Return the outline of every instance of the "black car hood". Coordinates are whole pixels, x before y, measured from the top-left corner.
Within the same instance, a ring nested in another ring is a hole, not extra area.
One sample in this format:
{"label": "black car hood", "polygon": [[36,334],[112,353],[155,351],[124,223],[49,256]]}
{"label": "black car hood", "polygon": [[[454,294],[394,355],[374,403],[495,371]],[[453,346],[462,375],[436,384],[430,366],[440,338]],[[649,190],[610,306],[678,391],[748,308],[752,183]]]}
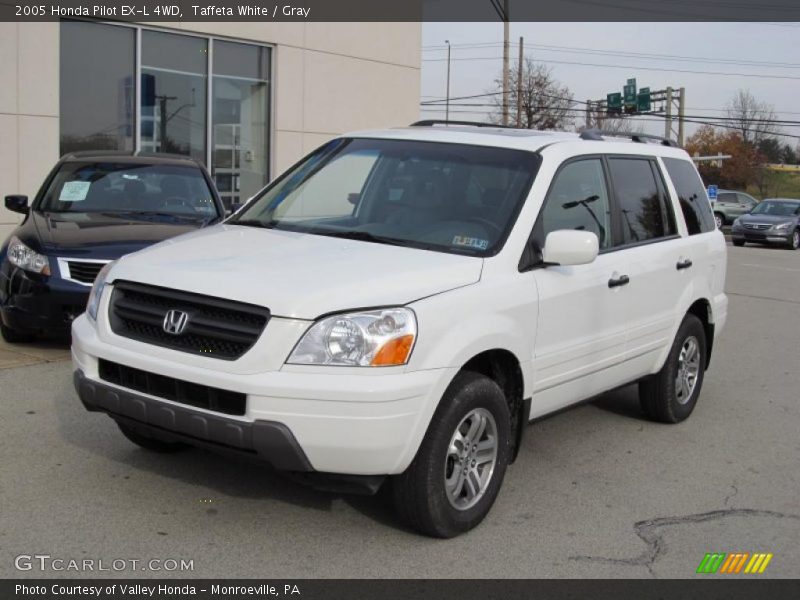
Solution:
{"label": "black car hood", "polygon": [[127,214],[99,213],[51,213],[32,211],[22,228],[29,234],[36,233],[40,246],[38,250],[46,254],[71,256],[80,255],[90,258],[114,259],[143,248],[155,243],[199,228],[203,223],[199,221],[166,217]]}
{"label": "black car hood", "polygon": [[773,224],[790,221],[791,220],[797,219],[797,216],[789,215],[784,216],[764,214],[755,214],[749,213],[741,216],[740,218],[741,222],[750,223],[765,223]]}

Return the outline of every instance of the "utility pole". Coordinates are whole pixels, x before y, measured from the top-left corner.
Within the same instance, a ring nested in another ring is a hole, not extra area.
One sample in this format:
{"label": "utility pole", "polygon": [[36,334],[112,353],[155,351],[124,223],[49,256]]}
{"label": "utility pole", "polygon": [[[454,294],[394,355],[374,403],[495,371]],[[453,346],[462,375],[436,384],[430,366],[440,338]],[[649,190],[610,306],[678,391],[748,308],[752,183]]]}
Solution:
{"label": "utility pole", "polygon": [[167,104],[169,101],[177,99],[177,97],[162,95],[154,96],[159,102],[160,114],[159,125],[160,147],[161,152],[167,152],[166,146],[167,134],[167,125],[170,118],[167,115]]}
{"label": "utility pole", "polygon": [[586,101],[585,118],[585,129],[592,129],[592,116],[591,112],[592,108],[592,103],[591,99]]}
{"label": "utility pole", "polygon": [[509,27],[509,0],[504,0],[503,5],[504,36],[503,49],[503,125],[508,127],[509,115]]}
{"label": "utility pole", "polygon": [[679,146],[683,147],[684,143],[684,127],[685,105],[685,87],[681,87],[679,90],[679,101],[678,120],[679,118],[678,127],[678,142]]}
{"label": "utility pole", "polygon": [[448,48],[447,53],[447,69],[446,92],[446,117],[445,122],[449,121],[449,114],[450,92],[450,79],[451,57],[451,46],[449,40],[444,41],[446,42]]}
{"label": "utility pole", "polygon": [[517,82],[517,111],[516,128],[522,128],[522,108],[523,72],[524,50],[524,41],[522,35],[519,39],[519,52]]}
{"label": "utility pole", "polygon": [[672,121],[673,87],[666,87],[666,98],[665,107],[666,111],[665,116],[665,133],[664,137],[667,139],[671,139]]}

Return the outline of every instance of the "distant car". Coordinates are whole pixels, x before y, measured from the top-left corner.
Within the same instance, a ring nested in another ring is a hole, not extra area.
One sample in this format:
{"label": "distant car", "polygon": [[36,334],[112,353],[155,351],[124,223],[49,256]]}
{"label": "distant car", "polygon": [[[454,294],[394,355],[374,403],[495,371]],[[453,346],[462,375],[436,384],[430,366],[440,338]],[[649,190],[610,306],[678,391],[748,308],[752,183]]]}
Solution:
{"label": "distant car", "polygon": [[718,228],[731,224],[736,218],[753,210],[759,202],[756,199],[746,193],[728,190],[718,190],[717,201],[713,204],[715,220]]}
{"label": "distant car", "polygon": [[800,199],[766,199],[755,207],[752,211],[737,218],[732,227],[732,241],[735,246],[742,246],[747,242],[771,244],[780,244],[795,250],[800,248]]}
{"label": "distant car", "polygon": [[84,152],[65,155],[51,171],[29,208],[27,196],[17,195],[5,196],[5,208],[27,216],[0,248],[0,333],[8,343],[23,342],[42,335],[67,335],[73,319],[84,311],[95,276],[105,264],[157,242],[223,220],[225,212],[211,178],[203,166],[189,158],[162,155],[138,156],[117,152]]}

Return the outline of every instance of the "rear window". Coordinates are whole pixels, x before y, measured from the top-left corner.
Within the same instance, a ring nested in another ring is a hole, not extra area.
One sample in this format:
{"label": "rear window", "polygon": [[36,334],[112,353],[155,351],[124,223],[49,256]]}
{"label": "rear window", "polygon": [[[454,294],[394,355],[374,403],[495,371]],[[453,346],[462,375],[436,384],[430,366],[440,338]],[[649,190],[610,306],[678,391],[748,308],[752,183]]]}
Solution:
{"label": "rear window", "polygon": [[696,169],[692,163],[686,160],[670,158],[663,158],[664,163],[678,195],[680,206],[690,235],[694,235],[715,230],[715,223],[711,208],[705,188]]}

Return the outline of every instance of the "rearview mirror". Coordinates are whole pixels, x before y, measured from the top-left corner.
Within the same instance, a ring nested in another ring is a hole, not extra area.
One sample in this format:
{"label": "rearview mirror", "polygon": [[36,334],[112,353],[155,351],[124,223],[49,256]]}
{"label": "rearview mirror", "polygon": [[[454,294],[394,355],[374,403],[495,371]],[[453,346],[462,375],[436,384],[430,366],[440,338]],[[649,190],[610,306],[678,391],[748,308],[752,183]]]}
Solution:
{"label": "rearview mirror", "polygon": [[596,233],[577,230],[556,230],[547,235],[542,255],[544,265],[563,266],[572,266],[592,263],[599,254],[599,240]]}
{"label": "rearview mirror", "polygon": [[28,203],[28,197],[24,195],[9,195],[5,197],[5,206],[8,210],[23,214],[28,214],[29,210]]}

